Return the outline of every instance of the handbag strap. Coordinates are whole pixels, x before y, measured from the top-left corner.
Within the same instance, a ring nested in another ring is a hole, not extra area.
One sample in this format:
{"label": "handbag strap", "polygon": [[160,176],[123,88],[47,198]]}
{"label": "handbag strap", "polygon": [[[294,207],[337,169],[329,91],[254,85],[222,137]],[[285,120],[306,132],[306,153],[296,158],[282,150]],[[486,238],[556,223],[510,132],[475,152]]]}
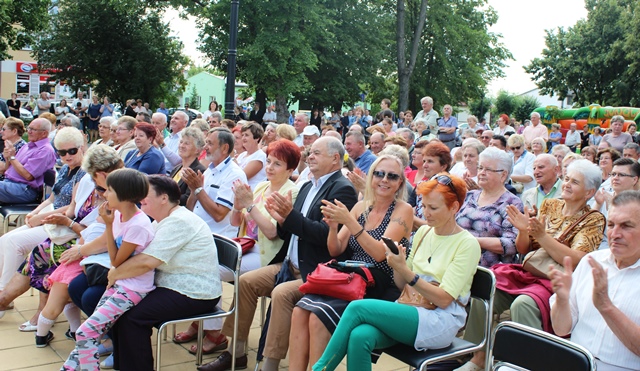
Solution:
{"label": "handbag strap", "polygon": [[566,228],[565,229],[561,235],[555,239],[563,244],[565,240],[572,231],[574,229],[590,215],[594,213],[599,211],[594,210],[590,210],[586,212],[579,218]]}
{"label": "handbag strap", "polygon": [[413,252],[415,258],[416,253],[422,242],[426,236],[428,234],[429,234],[432,229],[432,227],[430,227],[428,231],[423,234],[418,242],[418,243],[415,247],[414,251]]}

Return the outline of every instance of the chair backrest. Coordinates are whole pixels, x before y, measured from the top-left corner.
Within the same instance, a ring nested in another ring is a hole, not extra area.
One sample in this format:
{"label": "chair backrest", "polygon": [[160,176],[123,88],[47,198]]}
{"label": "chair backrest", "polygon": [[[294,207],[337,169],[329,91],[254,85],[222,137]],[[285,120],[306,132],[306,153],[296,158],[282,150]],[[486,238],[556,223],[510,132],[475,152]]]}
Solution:
{"label": "chair backrest", "polygon": [[233,240],[224,236],[213,234],[213,237],[216,245],[218,257],[219,264],[224,266],[230,270],[235,272],[239,272],[240,268],[241,257],[242,251],[240,244]]}
{"label": "chair backrest", "polygon": [[493,303],[496,284],[496,280],[495,276],[491,270],[480,266],[478,266],[472,282],[471,290],[471,297],[477,301],[472,305],[482,304],[484,308],[483,312],[479,312],[484,314],[483,318],[471,318],[474,313],[479,313],[478,311],[471,311],[471,315],[467,318],[467,323],[471,321],[482,322],[484,323],[484,331],[482,339],[477,345],[481,347],[491,343],[491,329],[493,313]]}
{"label": "chair backrest", "polygon": [[56,177],[56,171],[53,169],[49,169],[45,171],[44,176],[44,185],[48,187],[52,187],[55,183]]}
{"label": "chair backrest", "polygon": [[596,371],[594,358],[588,350],[581,346],[543,331],[510,321],[506,321],[499,324],[494,331],[492,351],[492,359],[496,363],[492,369],[496,370],[501,367],[508,367],[513,368],[513,366],[530,370],[563,371],[569,370],[576,371]]}

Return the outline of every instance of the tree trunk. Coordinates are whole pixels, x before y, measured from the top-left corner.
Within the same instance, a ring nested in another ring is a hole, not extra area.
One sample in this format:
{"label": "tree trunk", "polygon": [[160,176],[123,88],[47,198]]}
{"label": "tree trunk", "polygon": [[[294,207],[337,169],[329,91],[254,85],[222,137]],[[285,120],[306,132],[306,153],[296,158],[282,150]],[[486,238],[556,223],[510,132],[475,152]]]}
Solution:
{"label": "tree trunk", "polygon": [[421,0],[420,12],[417,25],[413,33],[411,41],[411,48],[408,65],[406,59],[405,34],[405,18],[406,14],[405,5],[405,0],[397,0],[397,31],[396,35],[397,51],[399,91],[399,97],[398,106],[400,111],[406,110],[408,106],[409,96],[409,84],[416,62],[420,38],[426,19],[426,11],[428,0]]}
{"label": "tree trunk", "polygon": [[282,123],[288,123],[289,116],[288,107],[287,102],[288,104],[288,100],[286,96],[276,96],[275,105],[275,109],[277,117],[277,121],[279,124]]}

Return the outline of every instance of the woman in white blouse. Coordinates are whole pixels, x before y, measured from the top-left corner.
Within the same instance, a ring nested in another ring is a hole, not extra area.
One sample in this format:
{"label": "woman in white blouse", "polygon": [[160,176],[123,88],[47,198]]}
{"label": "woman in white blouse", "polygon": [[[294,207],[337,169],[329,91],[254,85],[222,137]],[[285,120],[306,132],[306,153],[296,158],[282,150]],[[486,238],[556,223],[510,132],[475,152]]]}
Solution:
{"label": "woman in white blouse", "polygon": [[145,251],[131,258],[116,268],[112,268],[109,274],[110,285],[117,280],[134,277],[155,268],[155,281],[156,289],[148,294],[139,304],[122,316],[113,328],[115,357],[114,362],[114,369],[153,370],[153,353],[150,338],[153,327],[157,324],[171,320],[210,312],[219,302],[222,290],[219,274],[218,258],[213,237],[207,224],[186,208],[179,206],[181,192],[176,182],[168,176],[150,175],[149,180],[149,194],[141,203],[141,209],[157,223],[155,237]]}
{"label": "woman in white blouse", "polygon": [[264,131],[260,125],[254,122],[250,122],[243,125],[241,131],[241,138],[240,143],[245,151],[237,156],[236,161],[238,165],[242,168],[246,175],[248,183],[252,190],[255,189],[256,185],[261,182],[266,180],[265,164],[266,160],[266,153],[260,149],[259,145],[260,141],[264,134]]}

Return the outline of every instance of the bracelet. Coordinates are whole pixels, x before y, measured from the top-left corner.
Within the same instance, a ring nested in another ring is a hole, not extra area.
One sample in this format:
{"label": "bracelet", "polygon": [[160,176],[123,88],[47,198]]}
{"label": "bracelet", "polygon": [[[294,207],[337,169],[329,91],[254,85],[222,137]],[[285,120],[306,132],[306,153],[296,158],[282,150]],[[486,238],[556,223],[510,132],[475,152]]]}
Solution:
{"label": "bracelet", "polygon": [[246,208],[248,214],[250,214],[252,209],[254,208],[255,204],[250,205],[248,208]]}
{"label": "bracelet", "polygon": [[68,227],[70,228],[74,227],[73,226],[76,222],[72,220]]}
{"label": "bracelet", "polygon": [[365,229],[363,226],[362,229],[353,236],[355,240],[356,239],[365,231]]}
{"label": "bracelet", "polygon": [[82,245],[77,245],[77,251],[79,256],[82,256],[81,249]]}
{"label": "bracelet", "polygon": [[241,213],[243,211],[240,209],[236,209],[235,207],[233,208],[232,209],[233,212]]}
{"label": "bracelet", "polygon": [[410,286],[414,286],[420,278],[421,277],[417,274],[416,273],[412,281],[407,284]]}

